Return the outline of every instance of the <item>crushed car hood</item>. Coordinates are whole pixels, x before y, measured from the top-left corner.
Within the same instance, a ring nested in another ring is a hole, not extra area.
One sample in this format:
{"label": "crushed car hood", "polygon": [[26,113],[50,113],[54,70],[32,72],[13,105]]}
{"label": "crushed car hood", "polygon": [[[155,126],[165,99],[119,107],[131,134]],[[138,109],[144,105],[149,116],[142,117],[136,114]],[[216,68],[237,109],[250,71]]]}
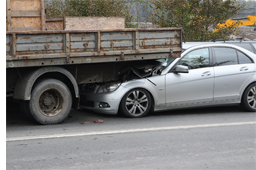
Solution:
{"label": "crushed car hood", "polygon": [[145,63],[145,65],[141,64],[140,65],[136,65],[133,67],[128,67],[123,70],[122,71],[118,73],[121,82],[129,81],[135,79],[140,79],[148,77],[160,75],[164,67],[163,68],[163,63],[158,61],[152,61],[149,63]]}

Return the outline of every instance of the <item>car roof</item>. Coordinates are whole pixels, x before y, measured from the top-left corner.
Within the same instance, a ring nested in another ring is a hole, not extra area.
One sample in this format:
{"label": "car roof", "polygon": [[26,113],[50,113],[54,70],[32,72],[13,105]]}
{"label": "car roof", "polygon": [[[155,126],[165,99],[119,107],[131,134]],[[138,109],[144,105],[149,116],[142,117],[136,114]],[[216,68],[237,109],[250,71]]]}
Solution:
{"label": "car roof", "polygon": [[214,42],[219,42],[232,43],[255,43],[256,41],[216,41]]}
{"label": "car roof", "polygon": [[190,47],[201,45],[210,44],[214,44],[214,42],[183,42],[182,44],[182,48],[185,49],[192,48]]}
{"label": "car roof", "polygon": [[229,47],[234,48],[241,51],[246,54],[253,58],[253,59],[256,63],[256,54],[244,48],[240,47],[236,45],[231,44],[217,43],[206,43],[208,44],[198,45],[192,46],[188,49],[182,53],[182,56],[186,55],[189,52],[196,49],[207,47]]}
{"label": "car roof", "polygon": [[250,51],[256,54],[256,41],[219,41],[215,42],[188,42],[182,43],[182,52],[183,52],[188,49],[195,46],[207,44],[234,44]]}

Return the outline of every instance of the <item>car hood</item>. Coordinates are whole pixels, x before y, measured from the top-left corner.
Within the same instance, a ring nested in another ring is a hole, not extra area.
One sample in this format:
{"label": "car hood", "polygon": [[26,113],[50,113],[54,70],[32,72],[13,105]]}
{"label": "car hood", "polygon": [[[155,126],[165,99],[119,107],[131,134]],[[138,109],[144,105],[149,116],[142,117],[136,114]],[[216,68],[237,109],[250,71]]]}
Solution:
{"label": "car hood", "polygon": [[119,77],[121,82],[130,81],[130,80],[139,79],[155,76],[160,75],[163,69],[165,68],[162,62],[156,61],[150,61],[152,62],[147,62],[142,64],[136,65],[135,65],[132,67],[128,67],[118,73]]}

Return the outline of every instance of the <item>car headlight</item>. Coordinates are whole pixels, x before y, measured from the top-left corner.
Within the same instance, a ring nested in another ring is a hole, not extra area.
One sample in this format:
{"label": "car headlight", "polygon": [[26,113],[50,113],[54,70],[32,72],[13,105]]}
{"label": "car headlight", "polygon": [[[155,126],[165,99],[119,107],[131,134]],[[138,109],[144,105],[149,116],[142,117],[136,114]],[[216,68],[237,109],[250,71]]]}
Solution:
{"label": "car headlight", "polygon": [[116,90],[121,84],[120,82],[110,82],[112,83],[107,83],[102,85],[98,88],[97,93],[111,92]]}

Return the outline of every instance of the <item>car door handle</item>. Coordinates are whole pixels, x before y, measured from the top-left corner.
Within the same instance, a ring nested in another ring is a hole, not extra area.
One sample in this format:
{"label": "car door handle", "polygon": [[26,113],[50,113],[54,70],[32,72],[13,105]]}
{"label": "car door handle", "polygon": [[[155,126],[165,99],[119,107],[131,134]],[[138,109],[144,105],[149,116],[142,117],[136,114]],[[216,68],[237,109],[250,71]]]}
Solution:
{"label": "car door handle", "polygon": [[244,66],[240,68],[240,71],[247,71],[248,69],[248,67]]}
{"label": "car door handle", "polygon": [[203,77],[206,76],[210,76],[211,74],[211,72],[209,71],[207,71],[203,73],[202,74],[201,76]]}

